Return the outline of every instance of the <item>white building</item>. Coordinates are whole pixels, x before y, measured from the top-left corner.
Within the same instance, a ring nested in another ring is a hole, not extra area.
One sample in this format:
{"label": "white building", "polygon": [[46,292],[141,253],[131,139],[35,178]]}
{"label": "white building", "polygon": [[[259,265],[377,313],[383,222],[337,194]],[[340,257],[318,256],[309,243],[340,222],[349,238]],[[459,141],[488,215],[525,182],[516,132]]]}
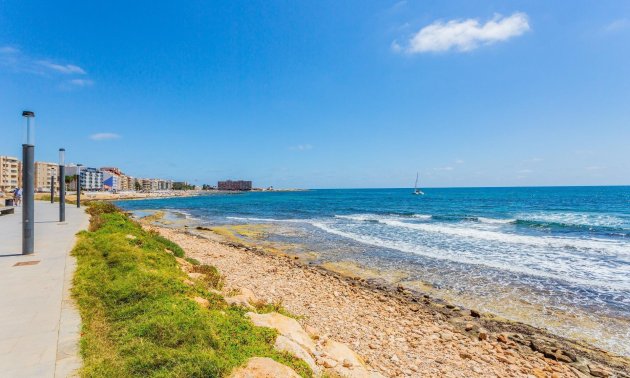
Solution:
{"label": "white building", "polygon": [[102,172],[103,176],[103,189],[106,190],[111,190],[120,191],[121,189],[121,177],[117,174],[113,172],[109,171],[104,171]]}
{"label": "white building", "polygon": [[[93,191],[99,191],[103,189],[103,172],[95,168],[85,167],[81,167],[80,183],[82,190]],[[79,167],[75,166],[67,166],[65,172],[66,176],[74,176],[78,175]],[[73,188],[69,188],[71,191],[72,189],[76,190],[76,186]]]}

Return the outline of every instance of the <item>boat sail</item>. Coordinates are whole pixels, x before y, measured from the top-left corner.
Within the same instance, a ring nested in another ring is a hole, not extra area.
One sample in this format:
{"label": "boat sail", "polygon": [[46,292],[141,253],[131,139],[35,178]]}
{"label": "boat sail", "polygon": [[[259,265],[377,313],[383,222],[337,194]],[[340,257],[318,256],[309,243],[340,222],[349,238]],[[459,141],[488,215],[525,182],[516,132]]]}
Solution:
{"label": "boat sail", "polygon": [[418,190],[418,184],[419,174],[417,171],[416,179],[414,187],[414,191],[413,194],[416,195],[424,195],[424,191],[423,193],[419,188]]}

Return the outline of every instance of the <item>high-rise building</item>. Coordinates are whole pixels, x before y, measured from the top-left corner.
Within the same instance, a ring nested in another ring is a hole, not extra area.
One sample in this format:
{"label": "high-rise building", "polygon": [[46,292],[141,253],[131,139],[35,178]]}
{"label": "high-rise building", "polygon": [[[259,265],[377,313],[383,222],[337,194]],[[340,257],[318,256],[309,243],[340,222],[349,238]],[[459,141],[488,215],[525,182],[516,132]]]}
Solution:
{"label": "high-rise building", "polygon": [[17,187],[21,186],[21,163],[17,158],[8,156],[0,156],[0,191],[11,191]]}
{"label": "high-rise building", "polygon": [[[54,177],[56,181],[58,178],[58,164],[54,163],[42,162],[35,162],[35,191],[44,192],[49,192],[51,183],[51,177]],[[57,183],[54,184],[57,186]]]}
{"label": "high-rise building", "polygon": [[[95,191],[99,191],[103,189],[103,172],[95,168],[85,167],[81,167],[80,183],[82,190]],[[77,176],[79,167],[75,166],[66,166],[66,176]],[[76,190],[76,185],[71,183],[68,188],[70,190]]]}
{"label": "high-rise building", "polygon": [[111,171],[103,171],[103,189],[105,190],[120,191],[121,189],[121,184],[120,175],[116,174]]}
{"label": "high-rise building", "polygon": [[252,181],[247,181],[239,180],[237,181],[228,180],[224,181],[218,181],[218,190],[235,191],[248,191],[252,189]]}

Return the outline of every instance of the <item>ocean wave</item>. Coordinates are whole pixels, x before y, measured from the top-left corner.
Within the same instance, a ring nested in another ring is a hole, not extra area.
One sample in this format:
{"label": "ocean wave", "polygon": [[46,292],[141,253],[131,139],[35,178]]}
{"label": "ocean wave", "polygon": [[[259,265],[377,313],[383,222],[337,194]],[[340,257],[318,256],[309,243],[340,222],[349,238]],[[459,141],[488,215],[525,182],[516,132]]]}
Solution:
{"label": "ocean wave", "polygon": [[[389,239],[338,228],[339,224],[320,222],[311,222],[313,226],[330,234],[340,236],[364,244],[376,247],[398,250],[402,252],[411,253],[441,260],[487,267],[515,273],[562,280],[582,285],[618,290],[627,290],[629,282],[623,271],[623,267],[616,268],[606,267],[596,267],[586,258],[576,260],[574,255],[572,260],[566,259],[556,259],[563,253],[523,254],[518,261],[513,260],[516,256],[493,248],[493,257],[470,250],[454,250],[448,247],[437,247],[398,238]],[[595,269],[599,279],[595,280],[591,277]]]}
{"label": "ocean wave", "polygon": [[523,235],[494,231],[482,230],[466,227],[457,227],[438,224],[424,224],[402,222],[397,220],[380,220],[380,222],[393,227],[402,227],[427,232],[446,234],[454,236],[494,241],[503,243],[532,245],[544,247],[569,248],[598,250],[600,252],[616,255],[626,255],[630,256],[630,249],[628,243],[604,240],[605,239],[585,239],[554,237],[542,237]]}
{"label": "ocean wave", "polygon": [[422,214],[401,214],[391,213],[386,215],[378,214],[367,213],[365,214],[336,215],[334,215],[334,218],[350,220],[360,222],[377,222],[384,219],[395,218],[411,218],[423,220],[428,220],[432,219],[432,215]]}
{"label": "ocean wave", "polygon": [[481,223],[494,224],[513,224],[517,222],[517,220],[515,219],[504,219],[492,218],[480,217],[476,217],[476,220]]}
{"label": "ocean wave", "polygon": [[276,222],[295,223],[310,223],[310,220],[306,219],[281,219],[265,218],[249,217],[245,217],[227,216],[226,219],[253,222],[268,222],[272,223]]}
{"label": "ocean wave", "polygon": [[518,214],[516,218],[522,223],[530,222],[534,224],[540,224],[564,226],[575,227],[599,227],[617,229],[630,230],[630,221],[621,217],[613,215],[567,212],[563,213],[557,212],[541,212],[539,213],[526,213]]}

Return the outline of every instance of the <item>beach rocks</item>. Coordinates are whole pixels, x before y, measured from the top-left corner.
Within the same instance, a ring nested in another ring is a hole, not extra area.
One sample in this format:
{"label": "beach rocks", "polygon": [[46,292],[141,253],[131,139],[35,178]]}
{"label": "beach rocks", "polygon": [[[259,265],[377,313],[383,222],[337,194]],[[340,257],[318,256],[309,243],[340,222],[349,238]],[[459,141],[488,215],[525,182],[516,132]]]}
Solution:
{"label": "beach rocks", "polygon": [[208,308],[209,306],[209,302],[207,299],[200,297],[195,297],[192,299],[202,307],[204,308]]}
{"label": "beach rocks", "polygon": [[224,300],[230,305],[238,306],[243,307],[249,309],[255,309],[250,303],[256,303],[258,300],[252,291],[246,288],[240,288],[240,294],[233,296],[229,297],[225,297]]}
{"label": "beach rocks", "polygon": [[300,378],[300,376],[291,368],[285,365],[279,363],[270,358],[254,357],[248,360],[242,367],[236,369],[229,377],[232,378]]}
{"label": "beach rocks", "polygon": [[315,344],[313,341],[296,320],[277,313],[259,314],[249,312],[245,315],[250,318],[255,326],[266,327],[276,329],[280,334],[297,343],[312,355],[315,350]]}
{"label": "beach rocks", "polygon": [[307,364],[315,374],[319,374],[320,370],[312,356],[300,345],[287,337],[280,334],[276,339],[274,346],[275,350],[286,352],[296,357],[301,359],[307,363]]}

